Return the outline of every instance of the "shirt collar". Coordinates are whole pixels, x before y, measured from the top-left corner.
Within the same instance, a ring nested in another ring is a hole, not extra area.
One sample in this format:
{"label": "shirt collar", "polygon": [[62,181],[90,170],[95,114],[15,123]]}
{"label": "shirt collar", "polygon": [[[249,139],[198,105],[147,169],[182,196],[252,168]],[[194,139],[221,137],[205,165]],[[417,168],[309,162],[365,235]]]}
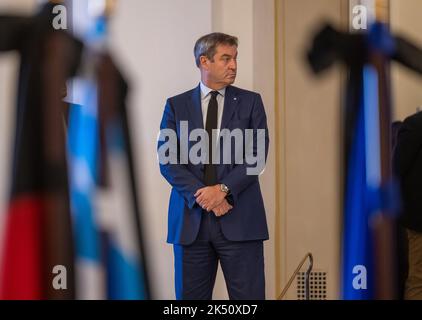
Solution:
{"label": "shirt collar", "polygon": [[[201,81],[200,84],[201,95],[202,99],[206,98],[211,91],[215,91],[214,90],[209,88]],[[225,96],[226,88],[226,87],[223,88],[219,90],[215,90],[217,91],[224,97]]]}

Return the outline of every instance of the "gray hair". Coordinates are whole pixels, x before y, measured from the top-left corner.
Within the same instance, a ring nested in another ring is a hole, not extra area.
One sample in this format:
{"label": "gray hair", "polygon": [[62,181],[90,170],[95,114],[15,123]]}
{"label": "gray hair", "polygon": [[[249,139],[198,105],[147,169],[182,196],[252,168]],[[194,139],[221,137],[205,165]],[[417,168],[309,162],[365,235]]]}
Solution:
{"label": "gray hair", "polygon": [[197,40],[194,49],[194,53],[196,64],[199,69],[200,65],[200,57],[205,56],[212,61],[212,60],[216,52],[217,45],[221,45],[238,46],[238,38],[233,36],[228,35],[223,33],[213,33],[203,36]]}

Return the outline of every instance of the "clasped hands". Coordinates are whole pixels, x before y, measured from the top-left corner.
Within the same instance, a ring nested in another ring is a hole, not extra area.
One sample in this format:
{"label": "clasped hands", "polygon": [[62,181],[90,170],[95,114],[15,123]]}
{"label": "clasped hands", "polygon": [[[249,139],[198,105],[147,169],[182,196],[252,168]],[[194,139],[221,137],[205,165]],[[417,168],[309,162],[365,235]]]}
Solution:
{"label": "clasped hands", "polygon": [[226,214],[230,210],[233,208],[227,201],[226,198],[227,194],[221,190],[219,184],[214,186],[210,186],[206,187],[200,189],[195,193],[196,201],[202,208],[208,212],[213,211],[216,216],[222,216]]}

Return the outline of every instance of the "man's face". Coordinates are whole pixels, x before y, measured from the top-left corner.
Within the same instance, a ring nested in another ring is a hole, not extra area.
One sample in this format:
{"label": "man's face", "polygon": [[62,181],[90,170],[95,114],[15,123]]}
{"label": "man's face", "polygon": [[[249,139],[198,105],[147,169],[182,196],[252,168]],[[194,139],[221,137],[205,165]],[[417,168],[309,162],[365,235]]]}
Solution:
{"label": "man's face", "polygon": [[201,57],[201,64],[204,70],[206,71],[208,80],[211,83],[221,88],[225,87],[231,84],[235,81],[237,70],[237,54],[238,54],[236,46],[222,45],[218,45],[213,60],[210,60],[205,57]]}

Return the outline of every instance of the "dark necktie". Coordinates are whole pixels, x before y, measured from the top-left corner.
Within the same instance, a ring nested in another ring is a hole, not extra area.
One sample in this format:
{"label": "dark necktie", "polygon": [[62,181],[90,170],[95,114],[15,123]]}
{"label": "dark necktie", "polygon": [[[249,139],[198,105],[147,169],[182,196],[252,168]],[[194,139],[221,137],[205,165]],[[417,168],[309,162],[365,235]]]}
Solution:
{"label": "dark necktie", "polygon": [[208,108],[205,128],[207,132],[209,140],[208,164],[205,164],[205,168],[204,181],[207,186],[211,186],[217,184],[217,180],[215,167],[212,163],[213,155],[212,150],[213,152],[212,141],[212,130],[217,128],[218,108],[217,95],[220,94],[216,91],[210,92],[211,97],[209,103]]}

